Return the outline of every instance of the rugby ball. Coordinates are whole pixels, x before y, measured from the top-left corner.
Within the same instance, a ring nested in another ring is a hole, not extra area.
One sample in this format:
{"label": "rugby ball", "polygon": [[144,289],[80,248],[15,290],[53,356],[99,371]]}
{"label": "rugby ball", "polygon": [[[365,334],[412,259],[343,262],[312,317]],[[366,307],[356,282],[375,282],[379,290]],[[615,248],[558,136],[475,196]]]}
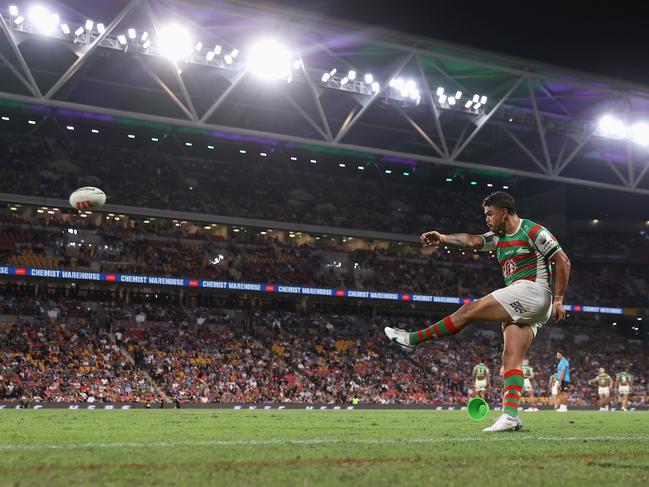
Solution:
{"label": "rugby ball", "polygon": [[83,187],[76,190],[70,195],[69,200],[70,205],[77,210],[98,209],[105,205],[106,197],[104,192],[98,188],[94,187]]}

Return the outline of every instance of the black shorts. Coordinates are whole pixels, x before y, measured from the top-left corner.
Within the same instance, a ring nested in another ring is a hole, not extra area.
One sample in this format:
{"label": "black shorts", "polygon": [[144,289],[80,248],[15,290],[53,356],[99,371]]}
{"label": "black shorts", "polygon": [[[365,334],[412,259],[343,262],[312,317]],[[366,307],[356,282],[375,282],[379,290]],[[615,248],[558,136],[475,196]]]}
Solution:
{"label": "black shorts", "polygon": [[568,392],[568,390],[569,382],[564,380],[564,381],[561,382],[560,389],[561,392]]}

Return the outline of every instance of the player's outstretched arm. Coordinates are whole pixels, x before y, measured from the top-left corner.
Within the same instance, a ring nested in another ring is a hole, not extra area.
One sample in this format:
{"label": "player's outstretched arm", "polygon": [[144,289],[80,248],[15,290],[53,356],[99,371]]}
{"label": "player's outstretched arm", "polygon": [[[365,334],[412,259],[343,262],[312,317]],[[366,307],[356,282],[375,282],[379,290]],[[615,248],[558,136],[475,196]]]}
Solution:
{"label": "player's outstretched arm", "polygon": [[563,304],[563,296],[569,280],[571,265],[569,258],[563,250],[559,250],[549,259],[555,264],[556,272],[556,280],[553,304],[552,316],[555,321],[560,321],[564,319],[566,314]]}
{"label": "player's outstretched arm", "polygon": [[435,231],[424,232],[420,237],[423,245],[435,247],[442,245],[449,245],[455,247],[470,249],[479,249],[483,247],[484,243],[483,237],[479,235],[473,235],[465,233],[451,234],[445,234]]}

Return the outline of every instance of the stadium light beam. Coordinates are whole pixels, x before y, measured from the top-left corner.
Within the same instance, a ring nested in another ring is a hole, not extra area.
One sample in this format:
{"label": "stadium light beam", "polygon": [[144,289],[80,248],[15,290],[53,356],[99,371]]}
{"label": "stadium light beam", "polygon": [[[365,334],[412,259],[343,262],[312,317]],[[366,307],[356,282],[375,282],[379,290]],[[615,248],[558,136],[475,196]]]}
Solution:
{"label": "stadium light beam", "polygon": [[173,60],[181,60],[186,58],[192,53],[193,45],[189,31],[183,27],[177,24],[172,24],[162,28],[158,35],[157,43],[163,54],[167,57]]}
{"label": "stadium light beam", "polygon": [[[251,47],[247,65],[251,72],[258,77],[265,80],[287,80],[292,70],[292,61],[293,57],[285,46],[277,40],[271,39],[259,40]],[[236,57],[231,54],[232,58]]]}

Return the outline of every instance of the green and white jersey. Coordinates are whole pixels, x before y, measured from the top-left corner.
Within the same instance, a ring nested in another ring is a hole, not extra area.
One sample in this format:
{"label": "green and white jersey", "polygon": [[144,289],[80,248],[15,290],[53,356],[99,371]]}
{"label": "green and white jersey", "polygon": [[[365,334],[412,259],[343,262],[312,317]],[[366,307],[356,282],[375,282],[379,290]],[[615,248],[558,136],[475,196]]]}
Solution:
{"label": "green and white jersey", "polygon": [[559,378],[558,374],[555,373],[551,375],[550,380],[552,385],[554,385],[558,383],[559,382]]}
{"label": "green and white jersey", "polygon": [[481,363],[478,363],[473,369],[473,373],[474,375],[476,380],[485,380],[488,374],[489,374],[489,370],[485,364]]}
{"label": "green and white jersey", "polygon": [[621,372],[616,375],[618,385],[629,385],[631,381],[632,376],[627,372]]}
{"label": "green and white jersey", "polygon": [[529,379],[530,379],[533,373],[533,369],[531,366],[527,365],[522,365],[521,369],[523,372],[524,378]]}
{"label": "green and white jersey", "polygon": [[541,284],[551,290],[552,286],[552,278],[551,267],[549,259],[561,248],[555,237],[545,228],[527,219],[522,219],[516,232],[510,235],[499,235],[492,232],[488,232],[482,235],[484,242],[481,251],[495,251],[507,286],[519,280],[530,280]]}
{"label": "green and white jersey", "polygon": [[612,379],[609,374],[603,373],[605,374],[598,374],[595,379],[599,387],[610,387],[612,384]]}

